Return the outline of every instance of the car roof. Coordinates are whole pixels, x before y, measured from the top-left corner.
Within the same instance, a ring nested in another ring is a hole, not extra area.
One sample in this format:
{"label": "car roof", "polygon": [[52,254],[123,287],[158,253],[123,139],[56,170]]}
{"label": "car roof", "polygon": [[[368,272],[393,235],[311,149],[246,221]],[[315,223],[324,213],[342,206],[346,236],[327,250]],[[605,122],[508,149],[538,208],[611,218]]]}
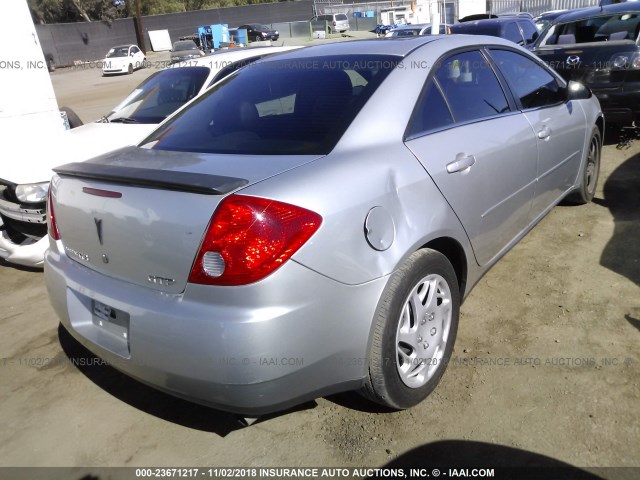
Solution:
{"label": "car roof", "polygon": [[426,23],[422,23],[420,24],[410,24],[400,25],[394,28],[393,30],[414,29],[419,29],[427,27],[428,27],[432,24]]}
{"label": "car roof", "polygon": [[470,26],[477,25],[486,27],[495,26],[500,26],[506,23],[521,21],[532,21],[530,17],[516,16],[505,16],[502,17],[470,21],[456,24],[451,26],[452,31]]}
{"label": "car roof", "polygon": [[557,17],[553,20],[553,24],[563,23],[590,18],[596,16],[619,13],[635,13],[640,12],[640,2],[624,2],[622,3],[614,4],[601,7],[590,7],[571,10]]}
{"label": "car roof", "polygon": [[283,52],[287,52],[293,50],[301,49],[303,47],[293,46],[266,46],[262,47],[250,47],[217,51],[198,58],[176,63],[167,68],[169,69],[187,66],[211,66],[213,62],[219,59],[224,62],[224,66],[228,66],[230,63],[254,56]]}
{"label": "car roof", "polygon": [[294,59],[307,59],[313,57],[318,57],[334,55],[387,55],[404,57],[421,47],[436,42],[445,42],[455,48],[485,44],[490,45],[501,45],[513,47],[514,42],[497,37],[482,35],[424,35],[422,36],[415,36],[358,40],[330,43],[310,46],[283,54],[277,58]]}

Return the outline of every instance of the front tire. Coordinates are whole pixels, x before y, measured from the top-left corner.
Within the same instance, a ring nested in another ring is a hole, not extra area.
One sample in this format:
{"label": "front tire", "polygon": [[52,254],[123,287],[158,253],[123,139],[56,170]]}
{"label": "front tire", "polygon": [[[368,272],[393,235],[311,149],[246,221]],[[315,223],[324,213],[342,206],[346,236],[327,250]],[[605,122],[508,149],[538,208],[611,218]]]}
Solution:
{"label": "front tire", "polygon": [[60,108],[60,110],[65,112],[71,129],[76,128],[83,125],[83,123],[79,116],[72,109],[64,106]]}
{"label": "front tire", "polygon": [[391,277],[377,308],[372,342],[369,352],[369,366],[363,392],[366,397],[378,403],[396,409],[405,409],[420,403],[432,392],[442,377],[452,353],[458,326],[460,299],[457,277],[451,264],[445,256],[435,250],[423,249],[412,254],[402,266]]}
{"label": "front tire", "polygon": [[567,197],[567,202],[572,204],[583,205],[591,202],[595,195],[600,170],[602,142],[599,128],[596,125],[593,129],[589,144],[586,163],[582,175],[580,186]]}
{"label": "front tire", "polygon": [[133,72],[133,65],[131,64],[129,64],[127,72],[129,73],[127,74],[132,74]]}

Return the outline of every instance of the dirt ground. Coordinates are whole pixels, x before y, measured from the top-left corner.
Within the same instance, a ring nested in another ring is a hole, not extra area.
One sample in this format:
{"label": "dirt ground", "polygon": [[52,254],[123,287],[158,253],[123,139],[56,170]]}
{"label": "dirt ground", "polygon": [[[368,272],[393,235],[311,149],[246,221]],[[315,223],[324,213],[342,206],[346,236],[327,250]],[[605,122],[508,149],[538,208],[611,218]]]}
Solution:
{"label": "dirt ground", "polygon": [[[240,428],[234,416],[179,400],[137,383],[106,366],[91,365],[93,357],[62,330],[48,301],[42,273],[0,264],[0,387],[2,402],[0,413],[0,466],[109,466],[336,466],[431,465],[448,458],[461,463],[526,464],[542,459],[583,467],[640,467],[640,140],[620,151],[611,143],[604,147],[600,182],[595,202],[581,207],[558,206],[480,282],[464,304],[453,359],[437,391],[415,409],[399,412],[384,411],[353,394],[332,396],[279,415],[271,416],[248,428]],[[150,72],[149,68],[129,76],[102,78],[98,70],[61,69],[51,74],[60,104],[72,107],[86,122],[105,114]],[[597,473],[606,478],[617,477],[613,470]]]}

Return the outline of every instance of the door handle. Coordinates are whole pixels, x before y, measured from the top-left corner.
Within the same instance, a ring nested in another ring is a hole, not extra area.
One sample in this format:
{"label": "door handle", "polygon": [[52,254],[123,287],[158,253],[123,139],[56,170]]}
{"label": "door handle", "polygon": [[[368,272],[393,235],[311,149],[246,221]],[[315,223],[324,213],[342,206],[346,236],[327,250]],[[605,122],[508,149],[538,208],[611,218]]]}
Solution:
{"label": "door handle", "polygon": [[456,160],[446,165],[447,172],[451,174],[465,170],[473,166],[476,162],[476,158],[472,155],[464,156],[464,154],[459,154],[456,158]]}
{"label": "door handle", "polygon": [[551,134],[551,130],[548,126],[544,125],[542,129],[538,131],[537,136],[540,139],[544,139],[548,138]]}

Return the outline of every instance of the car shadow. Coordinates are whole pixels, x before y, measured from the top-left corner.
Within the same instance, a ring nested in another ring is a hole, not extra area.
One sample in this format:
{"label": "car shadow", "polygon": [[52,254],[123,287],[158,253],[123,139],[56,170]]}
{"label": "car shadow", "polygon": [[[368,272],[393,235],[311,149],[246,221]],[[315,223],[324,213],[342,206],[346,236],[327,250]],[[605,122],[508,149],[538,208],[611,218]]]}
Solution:
{"label": "car shadow", "polygon": [[627,160],[615,170],[608,178],[603,188],[603,199],[594,198],[594,202],[609,209],[614,219],[614,233],[602,252],[600,260],[601,265],[627,278],[636,284],[640,286],[640,193],[640,154],[636,154]]}
{"label": "car shadow", "polygon": [[640,319],[635,318],[630,315],[631,314],[626,314],[625,317],[626,320],[635,328],[640,331]]}
{"label": "car shadow", "polygon": [[495,469],[495,478],[524,480],[529,479],[537,479],[570,478],[574,480],[601,480],[602,478],[592,473],[547,456],[516,448],[482,442],[458,440],[445,440],[423,445],[407,452],[388,463],[382,468],[397,469],[403,468],[405,474],[410,473],[410,469],[426,469],[425,475],[435,477],[442,475],[446,478],[453,476],[468,476],[468,474],[456,475],[452,468],[458,472],[462,469],[480,469]]}
{"label": "car shadow", "polygon": [[[59,323],[58,332],[58,339],[64,352],[72,363],[82,374],[99,387],[116,398],[139,410],[169,422],[193,429],[213,433],[223,437],[246,426],[240,422],[241,417],[237,415],[187,401],[170,395],[146,385],[122,373],[110,366],[106,365],[68,333],[63,325]],[[297,411],[305,410],[316,406],[316,402],[308,402],[291,409],[280,412],[259,417],[259,423]]]}
{"label": "car shadow", "polygon": [[324,397],[325,400],[345,408],[365,413],[389,413],[397,411],[397,410],[376,403],[367,399],[353,391],[349,391]]}

